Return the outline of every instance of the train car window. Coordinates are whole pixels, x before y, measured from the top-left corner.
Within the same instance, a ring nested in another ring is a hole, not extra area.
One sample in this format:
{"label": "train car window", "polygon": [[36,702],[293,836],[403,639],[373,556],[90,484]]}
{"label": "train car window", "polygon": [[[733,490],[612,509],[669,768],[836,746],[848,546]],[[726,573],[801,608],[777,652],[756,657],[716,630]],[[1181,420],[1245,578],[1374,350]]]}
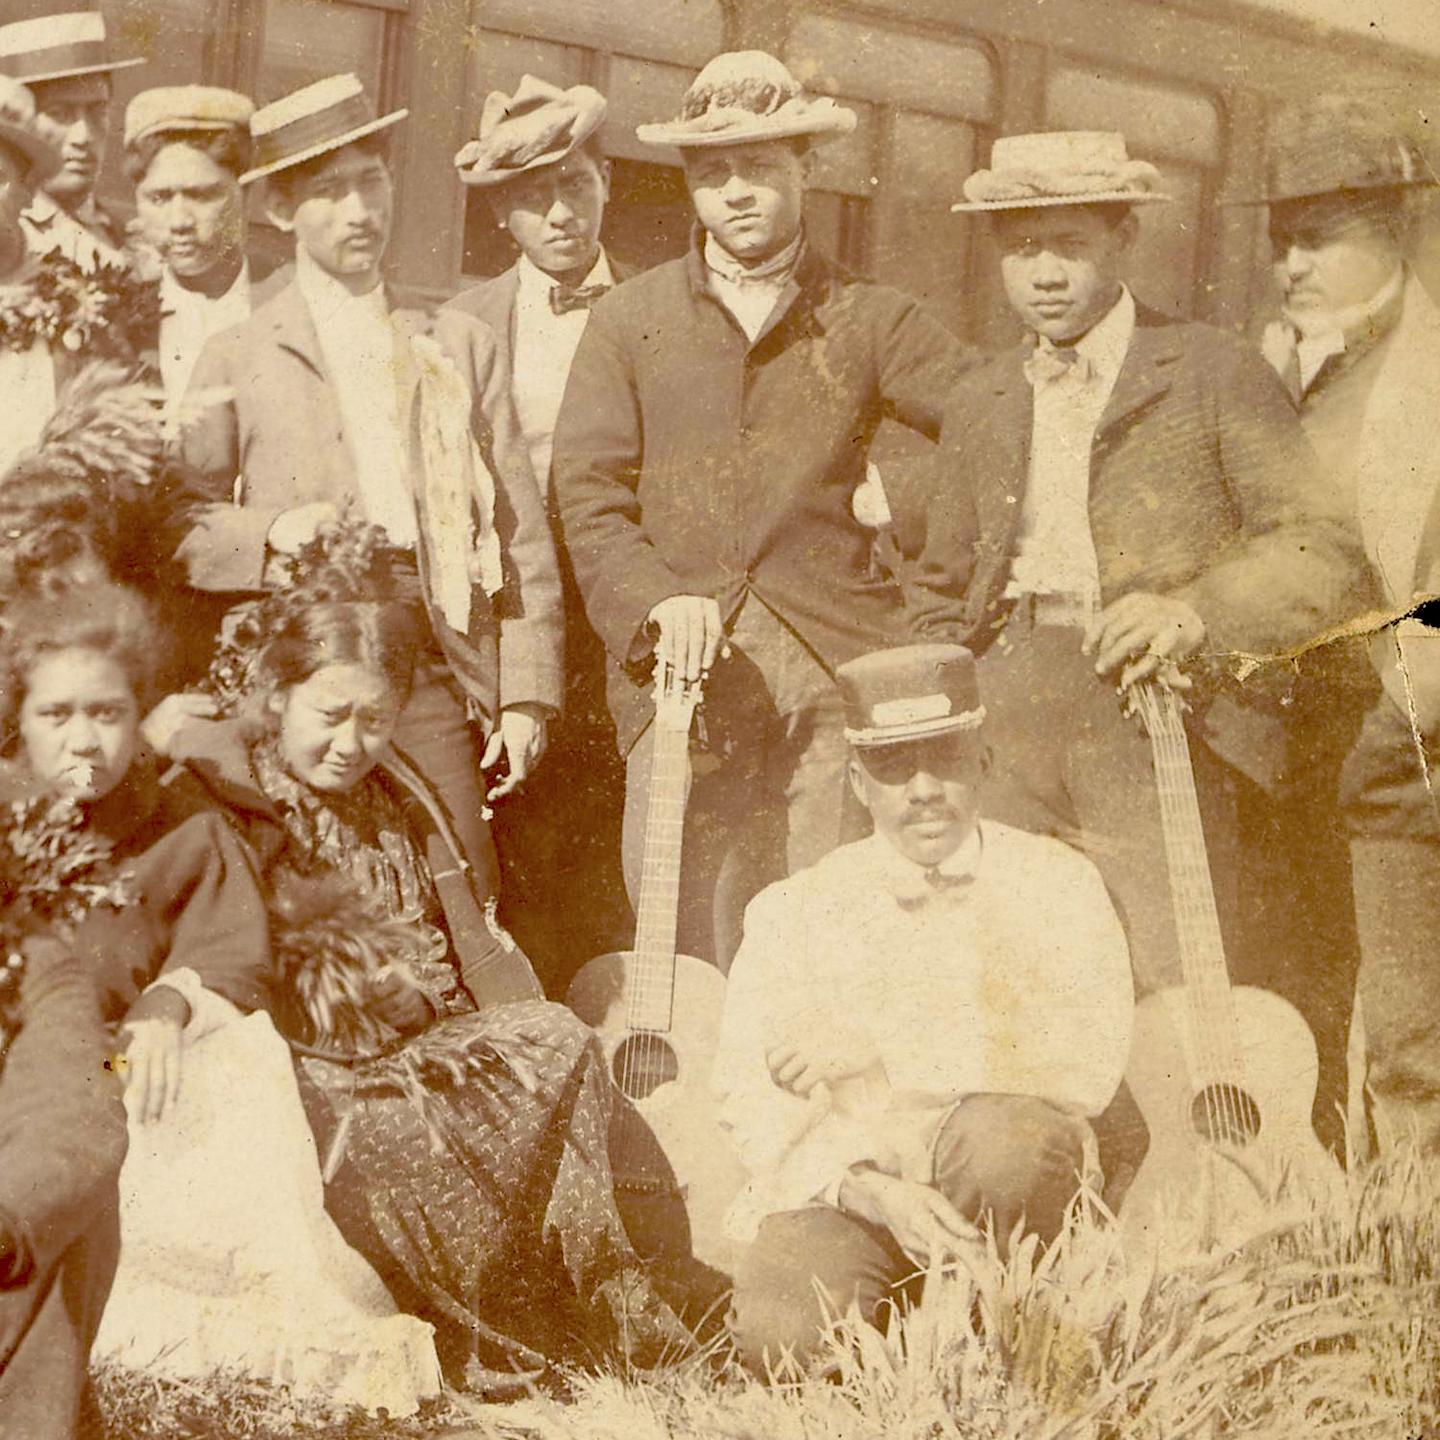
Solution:
{"label": "train car window", "polygon": [[1175,203],[1141,208],[1140,235],[1131,269],[1131,281],[1139,299],[1170,313],[1185,316],[1208,313],[1204,286],[1205,266],[1213,248],[1218,225],[1214,204],[1223,156],[1222,120],[1218,106],[1208,96],[1154,79],[1122,75],[1073,64],[1058,64],[1050,71],[1046,86],[1045,119],[1050,127],[1070,129],[1115,129],[1125,133],[1131,154],[1156,164]]}
{"label": "train car window", "polygon": [[611,0],[486,0],[480,11],[488,28],[539,37],[608,52],[619,51],[631,56],[681,62],[693,71],[725,46],[725,14],[720,0],[645,0],[645,4],[618,6]]}
{"label": "train car window", "polygon": [[321,78],[341,72],[356,73],[372,96],[379,94],[384,55],[385,12],[381,9],[326,0],[266,0],[263,45],[257,99],[264,104]]}

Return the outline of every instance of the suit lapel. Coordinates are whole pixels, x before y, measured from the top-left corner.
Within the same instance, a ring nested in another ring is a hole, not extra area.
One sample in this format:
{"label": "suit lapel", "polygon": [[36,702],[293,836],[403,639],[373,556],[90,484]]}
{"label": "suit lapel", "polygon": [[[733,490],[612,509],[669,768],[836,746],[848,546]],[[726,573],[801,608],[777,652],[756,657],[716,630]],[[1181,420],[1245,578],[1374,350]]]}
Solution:
{"label": "suit lapel", "polygon": [[273,343],[297,357],[329,386],[331,378],[325,365],[317,332],[307,304],[298,286],[292,283],[271,301],[271,338]]}
{"label": "suit lapel", "polygon": [[1027,343],[1003,354],[995,363],[988,409],[967,437],[977,475],[975,500],[981,545],[994,546],[1002,558],[1010,556],[1028,481],[1034,409],[1033,391],[1022,367],[1031,347]]}
{"label": "suit lapel", "polygon": [[1137,317],[1137,325],[1115,386],[1096,430],[1097,441],[1111,429],[1146,408],[1168,391],[1173,383],[1174,367],[1183,354],[1179,336],[1180,327],[1142,311]]}

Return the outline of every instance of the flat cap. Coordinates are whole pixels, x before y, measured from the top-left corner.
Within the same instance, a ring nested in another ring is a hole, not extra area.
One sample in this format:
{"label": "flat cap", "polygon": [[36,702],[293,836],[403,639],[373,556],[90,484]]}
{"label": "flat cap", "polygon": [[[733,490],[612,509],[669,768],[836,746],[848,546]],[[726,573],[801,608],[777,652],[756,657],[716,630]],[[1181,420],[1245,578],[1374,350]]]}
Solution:
{"label": "flat cap", "polygon": [[226,130],[233,128],[248,130],[256,106],[248,96],[225,88],[198,85],[151,88],[138,93],[127,106],[124,119],[123,144],[128,147],[153,134],[166,131]]}

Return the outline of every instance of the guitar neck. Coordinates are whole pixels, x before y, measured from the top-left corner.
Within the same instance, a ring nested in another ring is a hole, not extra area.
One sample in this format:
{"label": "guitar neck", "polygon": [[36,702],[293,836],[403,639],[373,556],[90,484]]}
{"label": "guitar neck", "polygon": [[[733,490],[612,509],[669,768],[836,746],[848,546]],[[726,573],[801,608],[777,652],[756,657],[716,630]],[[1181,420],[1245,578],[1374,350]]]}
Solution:
{"label": "guitar neck", "polygon": [[1197,1043],[1210,1061],[1233,1070],[1238,1067],[1231,987],[1187,735],[1176,697],[1167,687],[1151,684],[1141,703],[1150,737],[1183,974]]}
{"label": "guitar neck", "polygon": [[685,811],[690,773],[689,732],[656,727],[637,912],[637,925],[627,1011],[628,1029],[664,1032],[671,1028],[674,1002],[676,939]]}

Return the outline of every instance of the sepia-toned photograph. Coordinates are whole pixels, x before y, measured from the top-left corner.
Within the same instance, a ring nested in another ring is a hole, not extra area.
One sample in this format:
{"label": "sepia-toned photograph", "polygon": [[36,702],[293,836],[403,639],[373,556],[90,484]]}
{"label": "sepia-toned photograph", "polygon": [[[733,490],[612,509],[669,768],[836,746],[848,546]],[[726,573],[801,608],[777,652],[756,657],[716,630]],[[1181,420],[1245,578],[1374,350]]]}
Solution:
{"label": "sepia-toned photograph", "polygon": [[1440,10],[1433,0],[0,0],[0,1440],[1440,1440]]}

